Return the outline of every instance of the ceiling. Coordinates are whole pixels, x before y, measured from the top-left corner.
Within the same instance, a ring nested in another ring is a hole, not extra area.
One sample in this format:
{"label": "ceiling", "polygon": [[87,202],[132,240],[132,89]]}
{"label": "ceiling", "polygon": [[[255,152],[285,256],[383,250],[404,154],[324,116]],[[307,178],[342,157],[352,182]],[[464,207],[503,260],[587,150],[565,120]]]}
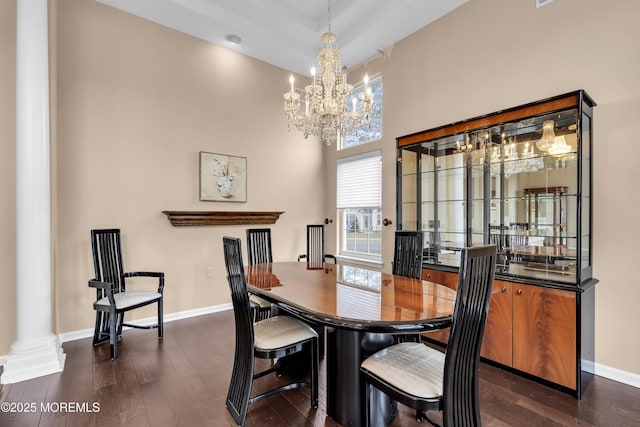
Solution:
{"label": "ceiling", "polygon": [[[307,76],[310,68],[316,61],[316,55],[321,47],[320,36],[328,30],[329,12],[328,2],[323,0],[96,0],[105,4],[221,46],[231,49],[274,65]],[[338,35],[338,45],[343,58],[343,64],[351,68],[392,46],[397,42],[463,4],[469,0],[332,0],[330,6],[330,16],[332,31]],[[235,34],[243,40],[235,45],[225,40],[225,35]]]}

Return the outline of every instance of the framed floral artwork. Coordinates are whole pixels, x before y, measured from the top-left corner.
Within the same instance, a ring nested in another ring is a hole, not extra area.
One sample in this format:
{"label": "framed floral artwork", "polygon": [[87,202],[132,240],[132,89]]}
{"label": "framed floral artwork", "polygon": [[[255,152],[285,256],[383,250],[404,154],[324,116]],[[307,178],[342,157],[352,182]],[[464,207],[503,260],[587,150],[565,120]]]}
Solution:
{"label": "framed floral artwork", "polygon": [[246,202],[246,189],[247,159],[242,157],[204,152],[200,152],[200,201]]}

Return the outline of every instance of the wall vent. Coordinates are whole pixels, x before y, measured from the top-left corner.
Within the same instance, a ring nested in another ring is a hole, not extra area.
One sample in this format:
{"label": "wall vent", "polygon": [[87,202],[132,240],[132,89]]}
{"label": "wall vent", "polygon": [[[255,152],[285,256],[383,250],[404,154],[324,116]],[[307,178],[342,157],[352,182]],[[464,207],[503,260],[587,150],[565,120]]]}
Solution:
{"label": "wall vent", "polygon": [[535,0],[536,2],[536,8],[539,8],[546,5],[550,3],[555,0]]}

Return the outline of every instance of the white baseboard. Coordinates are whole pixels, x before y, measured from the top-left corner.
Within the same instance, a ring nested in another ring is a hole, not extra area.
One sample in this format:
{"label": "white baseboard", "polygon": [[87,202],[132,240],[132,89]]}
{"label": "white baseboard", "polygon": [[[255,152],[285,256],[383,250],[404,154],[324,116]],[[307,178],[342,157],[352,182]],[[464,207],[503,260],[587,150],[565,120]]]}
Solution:
{"label": "white baseboard", "polygon": [[[167,314],[163,318],[164,323],[187,318],[223,311],[229,310],[233,308],[231,303],[217,305]],[[93,328],[63,333],[59,334],[59,338],[61,343],[92,337],[94,332]],[[133,321],[131,322],[140,325],[150,325],[157,322],[157,317],[154,316]]]}
{"label": "white baseboard", "polygon": [[629,372],[592,362],[583,360],[582,365],[584,370],[593,374],[603,377],[638,388],[640,388],[640,374],[637,374]]}

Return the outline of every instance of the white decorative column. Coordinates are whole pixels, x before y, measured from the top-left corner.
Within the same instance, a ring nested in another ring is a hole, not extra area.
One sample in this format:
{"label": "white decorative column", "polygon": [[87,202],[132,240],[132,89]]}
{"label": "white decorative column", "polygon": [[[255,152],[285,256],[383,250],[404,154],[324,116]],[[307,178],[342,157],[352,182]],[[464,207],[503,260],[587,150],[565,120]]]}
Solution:
{"label": "white decorative column", "polygon": [[13,383],[61,371],[64,366],[65,356],[57,336],[52,333],[51,298],[51,234],[50,173],[48,19],[47,0],[17,0],[16,91],[16,208],[17,308],[17,336],[6,362],[0,382],[4,384]]}

